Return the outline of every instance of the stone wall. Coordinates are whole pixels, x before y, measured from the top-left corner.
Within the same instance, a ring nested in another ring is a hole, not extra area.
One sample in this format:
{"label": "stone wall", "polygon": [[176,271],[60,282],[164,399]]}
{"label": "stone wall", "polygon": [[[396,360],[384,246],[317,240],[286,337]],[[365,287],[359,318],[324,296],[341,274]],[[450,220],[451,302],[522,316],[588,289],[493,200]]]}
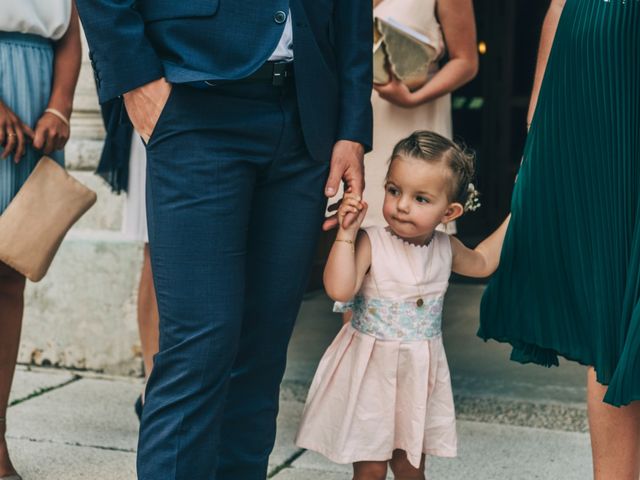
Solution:
{"label": "stone wall", "polygon": [[98,177],[93,174],[101,151],[104,135],[86,42],[83,51],[83,63],[71,120],[71,137],[66,150],[66,165],[71,174],[98,193],[98,202],[68,234],[45,279],[36,284],[30,283],[27,288],[26,306],[19,362],[104,371],[112,373],[137,375],[141,373],[140,346],[137,332],[136,311],[136,295],[142,256],[142,245],[124,240],[120,234],[123,198],[111,193],[109,187]]}

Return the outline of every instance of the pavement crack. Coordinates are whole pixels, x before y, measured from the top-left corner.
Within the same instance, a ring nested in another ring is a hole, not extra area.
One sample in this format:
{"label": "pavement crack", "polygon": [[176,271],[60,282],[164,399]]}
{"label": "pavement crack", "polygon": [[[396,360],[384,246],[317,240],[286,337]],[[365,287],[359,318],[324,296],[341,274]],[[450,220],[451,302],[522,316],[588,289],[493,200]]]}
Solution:
{"label": "pavement crack", "polygon": [[9,439],[33,442],[36,443],[43,443],[61,445],[76,447],[97,449],[106,451],[110,451],[124,453],[136,453],[136,449],[130,449],[118,447],[103,446],[101,445],[84,444],[79,442],[57,441],[48,439],[43,439],[30,437],[7,435]]}
{"label": "pavement crack", "polygon": [[21,398],[15,399],[9,403],[8,407],[12,407],[27,401],[31,399],[39,397],[45,394],[58,389],[62,388],[71,384],[83,378],[78,375],[73,375],[72,378],[62,383],[51,386],[38,389],[32,392],[26,396]]}
{"label": "pavement crack", "polygon": [[299,449],[289,457],[281,464],[277,466],[268,474],[267,478],[272,478],[280,472],[286,468],[290,468],[293,463],[308,450],[305,449]]}

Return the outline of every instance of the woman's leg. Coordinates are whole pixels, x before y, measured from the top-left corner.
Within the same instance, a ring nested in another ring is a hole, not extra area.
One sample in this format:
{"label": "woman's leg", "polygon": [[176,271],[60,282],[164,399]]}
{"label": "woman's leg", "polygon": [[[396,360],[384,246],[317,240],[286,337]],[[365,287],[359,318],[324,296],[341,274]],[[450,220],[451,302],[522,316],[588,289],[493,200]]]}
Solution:
{"label": "woman's leg", "polygon": [[385,480],[387,473],[387,461],[364,461],[354,463],[353,466],[354,473],[353,480]]}
{"label": "woman's leg", "polygon": [[425,455],[422,456],[419,468],[416,468],[409,462],[405,450],[394,450],[392,460],[390,461],[391,469],[394,475],[395,480],[425,480]]}
{"label": "woman's leg", "polygon": [[595,480],[638,480],[640,476],[640,402],[636,402],[624,407],[614,407],[602,402],[607,388],[597,382],[594,369],[590,368],[588,372],[587,388],[588,392],[588,411]]}
{"label": "woman's leg", "polygon": [[23,294],[25,286],[25,278],[14,270],[0,262],[0,312],[2,312],[0,324],[0,420],[0,442],[0,476],[11,474],[15,472],[10,460],[5,438],[6,424],[6,416],[10,391],[16,365],[24,306]]}
{"label": "woman's leg", "polygon": [[138,294],[138,311],[137,309],[139,331],[141,343],[145,375],[146,380],[151,373],[153,366],[153,356],[158,352],[159,346],[159,316],[154,285],[153,282],[148,242],[144,246],[144,256]]}

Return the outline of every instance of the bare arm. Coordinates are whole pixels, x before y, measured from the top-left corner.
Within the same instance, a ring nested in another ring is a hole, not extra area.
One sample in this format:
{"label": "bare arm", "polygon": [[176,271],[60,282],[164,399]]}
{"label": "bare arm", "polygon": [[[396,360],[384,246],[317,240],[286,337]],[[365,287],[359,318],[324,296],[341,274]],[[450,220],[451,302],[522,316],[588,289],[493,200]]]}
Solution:
{"label": "bare arm", "polygon": [[[345,302],[351,300],[359,291],[367,271],[371,263],[371,244],[368,236],[364,231],[360,231],[354,240],[355,249],[351,248],[350,244],[341,241],[337,241],[333,244],[324,272],[323,280],[326,291],[329,297],[336,301]],[[339,233],[337,239],[343,239]]]}
{"label": "bare arm", "polygon": [[536,107],[540,89],[551,49],[561,14],[566,0],[552,0],[544,21],[541,36],[533,87],[527,118],[527,126],[531,123]]}
{"label": "bare arm", "polygon": [[421,88],[412,92],[395,78],[388,85],[374,85],[381,97],[399,106],[411,108],[426,103],[454,91],[474,78],[478,71],[477,35],[472,0],[439,0],[437,4],[438,13],[443,31],[449,56],[449,60],[437,74]]}
{"label": "bare arm", "polygon": [[[334,300],[344,302],[352,299],[359,290],[365,275],[371,264],[371,245],[368,235],[359,228],[366,214],[367,208],[366,204],[360,200],[358,195],[347,192],[338,211],[339,228],[336,239],[330,252],[324,272],[323,280],[327,294]],[[345,219],[346,215],[355,216],[355,221],[345,227]]]}
{"label": "bare arm", "polygon": [[483,241],[473,250],[466,247],[461,241],[454,237],[451,237],[451,244],[453,252],[453,259],[452,270],[457,273],[465,276],[483,278],[492,274],[498,268],[503,241],[507,230],[511,215],[509,215],[500,226],[499,228]]}
{"label": "bare arm", "polygon": [[52,91],[48,107],[55,108],[69,118],[71,115],[73,104],[73,98],[80,70],[82,49],[81,46],[79,22],[77,11],[74,3],[72,6],[72,12],[69,26],[65,34],[59,41],[55,43],[55,52],[54,69]]}
{"label": "bare arm", "polygon": [[437,74],[420,89],[414,92],[419,103],[425,103],[454,91],[471,80],[477,75],[479,63],[477,49],[477,36],[474,11],[472,0],[439,0],[437,4],[437,10],[446,42],[449,60]]}
{"label": "bare arm", "polygon": [[[54,44],[54,58],[52,88],[48,106],[61,114],[69,121],[72,111],[74,94],[79,74],[81,62],[81,47],[79,21],[75,3],[72,3],[72,11],[69,25],[63,37]],[[47,154],[65,147],[70,135],[69,125],[52,113],[44,112],[34,127],[33,147],[40,150]]]}

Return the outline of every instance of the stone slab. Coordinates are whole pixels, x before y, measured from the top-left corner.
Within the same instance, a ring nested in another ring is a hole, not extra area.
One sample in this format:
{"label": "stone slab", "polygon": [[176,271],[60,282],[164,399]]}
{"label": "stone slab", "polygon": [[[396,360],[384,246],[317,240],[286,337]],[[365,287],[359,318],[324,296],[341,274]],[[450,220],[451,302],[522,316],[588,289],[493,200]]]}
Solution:
{"label": "stone slab", "polygon": [[22,440],[12,439],[10,446],[13,461],[16,467],[25,480],[104,480],[108,479],[135,480],[135,454],[126,452],[39,441]]}
{"label": "stone slab", "polygon": [[37,284],[29,283],[26,292],[26,307],[19,361],[28,364],[97,370],[112,373],[139,375],[141,371],[140,350],[136,317],[137,288],[142,258],[142,246],[123,240],[119,234],[112,232],[73,231],[67,235],[46,277]]}
{"label": "stone slab", "polygon": [[[530,480],[541,479],[585,480],[591,477],[591,454],[588,434],[488,424],[476,422],[458,422],[459,442],[459,455],[456,459],[430,458],[427,463],[427,477],[435,479],[466,480],[471,478],[475,480],[522,479]],[[333,472],[346,480],[350,479],[351,465],[340,465],[334,464],[315,452],[307,452],[292,463],[293,470],[281,478],[288,480],[300,480],[310,478],[295,473],[296,469],[315,471]]]}
{"label": "stone slab", "polygon": [[345,473],[342,474],[333,472],[328,472],[320,470],[293,468],[286,468],[277,473],[276,475],[270,478],[277,480],[350,480],[351,476]]}
{"label": "stone slab", "polygon": [[510,346],[493,341],[485,342],[476,336],[479,324],[479,308],[485,285],[451,284],[445,301],[443,325],[443,336],[452,375],[454,393],[462,395],[497,397],[531,401],[530,400],[555,402],[584,403],[586,396],[586,368],[573,362],[561,361],[560,367],[547,368],[536,365],[523,365],[509,360],[511,350]]}
{"label": "stone slab", "polygon": [[33,370],[23,366],[18,366],[15,373],[10,394],[9,404],[22,401],[43,391],[65,384],[75,377],[70,371],[52,369],[48,370],[39,369]]}
{"label": "stone slab", "polygon": [[273,451],[269,459],[270,465],[280,465],[290,459],[294,454],[300,450],[294,443],[297,430],[304,405],[299,402],[285,400],[280,402],[280,410],[277,421],[277,432],[276,439]]}
{"label": "stone slab", "polygon": [[115,380],[81,379],[66,386],[11,407],[8,416],[8,437],[13,438],[35,440],[45,442],[115,449],[133,452],[137,445],[138,420],[134,413],[133,405],[142,388],[141,382],[127,379]]}
{"label": "stone slab", "polygon": [[83,184],[97,193],[97,201],[92,207],[74,226],[74,230],[107,230],[119,232],[121,230],[122,222],[123,209],[125,194],[118,195],[113,193],[106,182],[92,172],[70,171],[69,173]]}

